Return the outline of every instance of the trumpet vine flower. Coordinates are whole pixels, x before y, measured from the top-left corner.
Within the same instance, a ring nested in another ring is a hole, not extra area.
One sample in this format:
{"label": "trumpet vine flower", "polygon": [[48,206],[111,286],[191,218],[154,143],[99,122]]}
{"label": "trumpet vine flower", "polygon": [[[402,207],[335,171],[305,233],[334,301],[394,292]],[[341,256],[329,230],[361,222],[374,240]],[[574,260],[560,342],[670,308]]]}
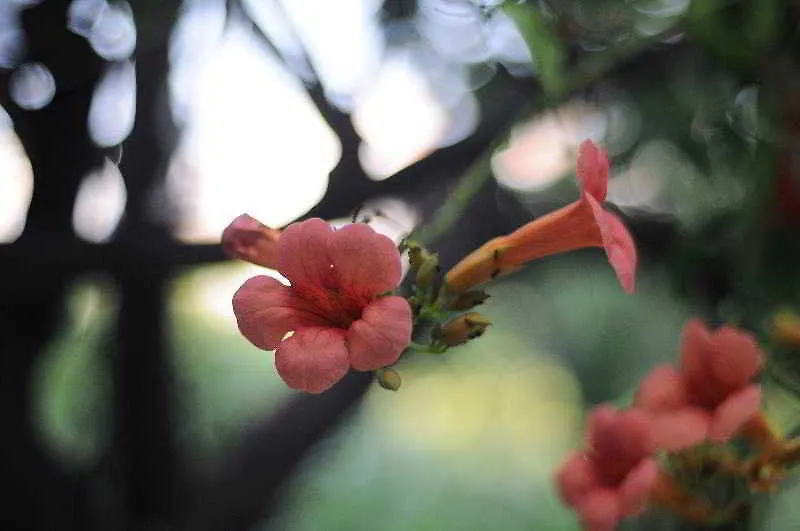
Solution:
{"label": "trumpet vine flower", "polygon": [[699,443],[707,439],[717,443],[727,442],[760,413],[761,387],[752,381],[759,373],[765,362],[764,354],[751,335],[730,326],[723,326],[712,333],[700,320],[691,320],[684,328],[680,369],[667,365],[657,367],[641,383],[635,398],[635,405],[652,414],[655,436],[660,448],[670,451],[676,451]]}
{"label": "trumpet vine flower", "polygon": [[525,263],[546,256],[585,247],[603,247],[625,291],[631,294],[635,287],[635,273],[637,258],[634,242],[628,230],[617,216],[603,208],[602,203],[606,199],[609,165],[606,152],[587,140],[581,144],[577,161],[577,176],[581,184],[581,195],[578,200],[553,212],[528,223],[510,234],[492,239],[463,259],[446,274],[446,282],[449,290],[454,293],[460,293],[504,273],[513,271]]}
{"label": "trumpet vine flower", "polygon": [[320,218],[288,225],[277,240],[277,269],[292,283],[289,287],[269,276],[256,276],[246,281],[233,296],[233,306],[240,332],[254,345],[265,350],[275,350],[275,365],[279,374],[289,387],[314,393],[322,392],[337,382],[351,369],[366,371],[379,369],[395,362],[411,340],[412,320],[411,308],[404,298],[385,294],[397,287],[401,279],[401,258],[393,242],[364,224],[350,224],[336,231]]}
{"label": "trumpet vine flower", "polygon": [[658,465],[654,456],[654,446],[648,416],[637,410],[618,411],[609,406],[603,405],[595,408],[590,415],[588,424],[587,449],[573,454],[556,473],[556,487],[565,504],[574,508],[579,515],[586,531],[609,531],[614,530],[621,518],[635,515],[644,510],[650,498],[651,492],[659,477]]}
{"label": "trumpet vine flower", "polygon": [[240,259],[275,270],[278,266],[278,240],[281,234],[279,230],[270,228],[247,214],[242,214],[233,220],[223,232],[222,237],[222,247],[225,253],[231,257]]}

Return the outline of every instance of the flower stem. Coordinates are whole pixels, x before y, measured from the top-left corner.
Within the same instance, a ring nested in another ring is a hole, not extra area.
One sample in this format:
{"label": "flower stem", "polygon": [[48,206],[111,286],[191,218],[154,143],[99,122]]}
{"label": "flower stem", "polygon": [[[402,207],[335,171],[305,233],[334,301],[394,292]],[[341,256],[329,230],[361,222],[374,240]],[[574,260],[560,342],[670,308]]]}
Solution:
{"label": "flower stem", "polygon": [[434,345],[426,345],[412,342],[406,346],[406,350],[412,352],[434,354],[440,354],[444,352],[447,348],[440,348]]}
{"label": "flower stem", "polygon": [[[438,210],[432,222],[413,235],[413,240],[423,245],[427,245],[441,237],[451,229],[474,196],[478,193],[492,176],[490,165],[491,156],[501,143],[496,139],[473,163],[459,181],[449,200],[444,203]],[[505,134],[499,137],[504,138]]]}

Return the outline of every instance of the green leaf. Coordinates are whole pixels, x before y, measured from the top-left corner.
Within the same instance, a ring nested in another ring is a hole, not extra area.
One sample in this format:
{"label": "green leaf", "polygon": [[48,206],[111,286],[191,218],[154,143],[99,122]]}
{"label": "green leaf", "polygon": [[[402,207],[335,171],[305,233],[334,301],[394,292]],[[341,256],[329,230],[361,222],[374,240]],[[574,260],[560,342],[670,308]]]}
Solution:
{"label": "green leaf", "polygon": [[750,67],[765,53],[771,43],[775,41],[783,14],[780,8],[781,0],[764,0],[757,2],[746,2],[732,9],[730,0],[694,0],[691,5],[688,14],[689,28],[692,35],[720,58],[731,64],[740,68]]}

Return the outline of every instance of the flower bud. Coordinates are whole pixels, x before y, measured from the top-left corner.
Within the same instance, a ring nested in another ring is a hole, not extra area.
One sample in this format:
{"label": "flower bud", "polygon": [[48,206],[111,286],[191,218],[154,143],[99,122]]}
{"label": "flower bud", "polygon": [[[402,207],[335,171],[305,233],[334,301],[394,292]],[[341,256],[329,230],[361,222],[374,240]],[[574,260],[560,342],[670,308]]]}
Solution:
{"label": "flower bud", "polygon": [[412,271],[419,271],[424,263],[431,259],[432,255],[428,250],[415,244],[413,244],[408,247],[409,264]]}
{"label": "flower bud", "polygon": [[788,310],[782,310],[773,317],[772,324],[772,337],[780,344],[788,346],[800,346],[800,316],[793,312]]}
{"label": "flower bud", "polygon": [[453,311],[461,311],[468,310],[478,305],[482,304],[491,296],[483,290],[469,290],[458,295],[447,307],[448,310]]}
{"label": "flower bud", "polygon": [[463,344],[472,339],[482,336],[485,331],[492,323],[484,316],[476,312],[468,312],[452,319],[443,325],[438,331],[436,339],[448,346],[455,346]]}
{"label": "flower bud", "polygon": [[397,391],[402,385],[402,379],[399,373],[395,370],[388,367],[375,370],[375,375],[380,386],[385,389],[393,391]]}
{"label": "flower bud", "polygon": [[427,287],[432,281],[435,274],[439,272],[438,255],[434,253],[432,254],[428,253],[428,256],[422,264],[417,272],[416,283],[417,287]]}
{"label": "flower bud", "polygon": [[223,250],[228,256],[250,262],[255,264],[274,269],[278,267],[278,242],[281,232],[276,229],[269,228],[247,214],[242,214],[233,220],[223,232],[221,240]]}

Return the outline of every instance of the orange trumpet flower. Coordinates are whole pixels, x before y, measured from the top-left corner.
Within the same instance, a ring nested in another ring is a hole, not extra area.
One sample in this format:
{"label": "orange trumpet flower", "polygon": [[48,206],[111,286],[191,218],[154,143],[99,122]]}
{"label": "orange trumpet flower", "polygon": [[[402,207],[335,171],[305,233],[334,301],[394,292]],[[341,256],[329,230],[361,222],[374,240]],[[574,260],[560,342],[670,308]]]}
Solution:
{"label": "orange trumpet flower", "polygon": [[446,274],[446,283],[450,292],[459,293],[516,269],[525,263],[538,258],[571,250],[589,247],[603,247],[625,291],[629,293],[634,292],[637,255],[633,240],[628,230],[618,217],[602,207],[607,191],[609,163],[606,152],[587,140],[581,144],[577,161],[577,176],[582,186],[580,199],[521,227],[510,234],[492,239],[463,259]]}

